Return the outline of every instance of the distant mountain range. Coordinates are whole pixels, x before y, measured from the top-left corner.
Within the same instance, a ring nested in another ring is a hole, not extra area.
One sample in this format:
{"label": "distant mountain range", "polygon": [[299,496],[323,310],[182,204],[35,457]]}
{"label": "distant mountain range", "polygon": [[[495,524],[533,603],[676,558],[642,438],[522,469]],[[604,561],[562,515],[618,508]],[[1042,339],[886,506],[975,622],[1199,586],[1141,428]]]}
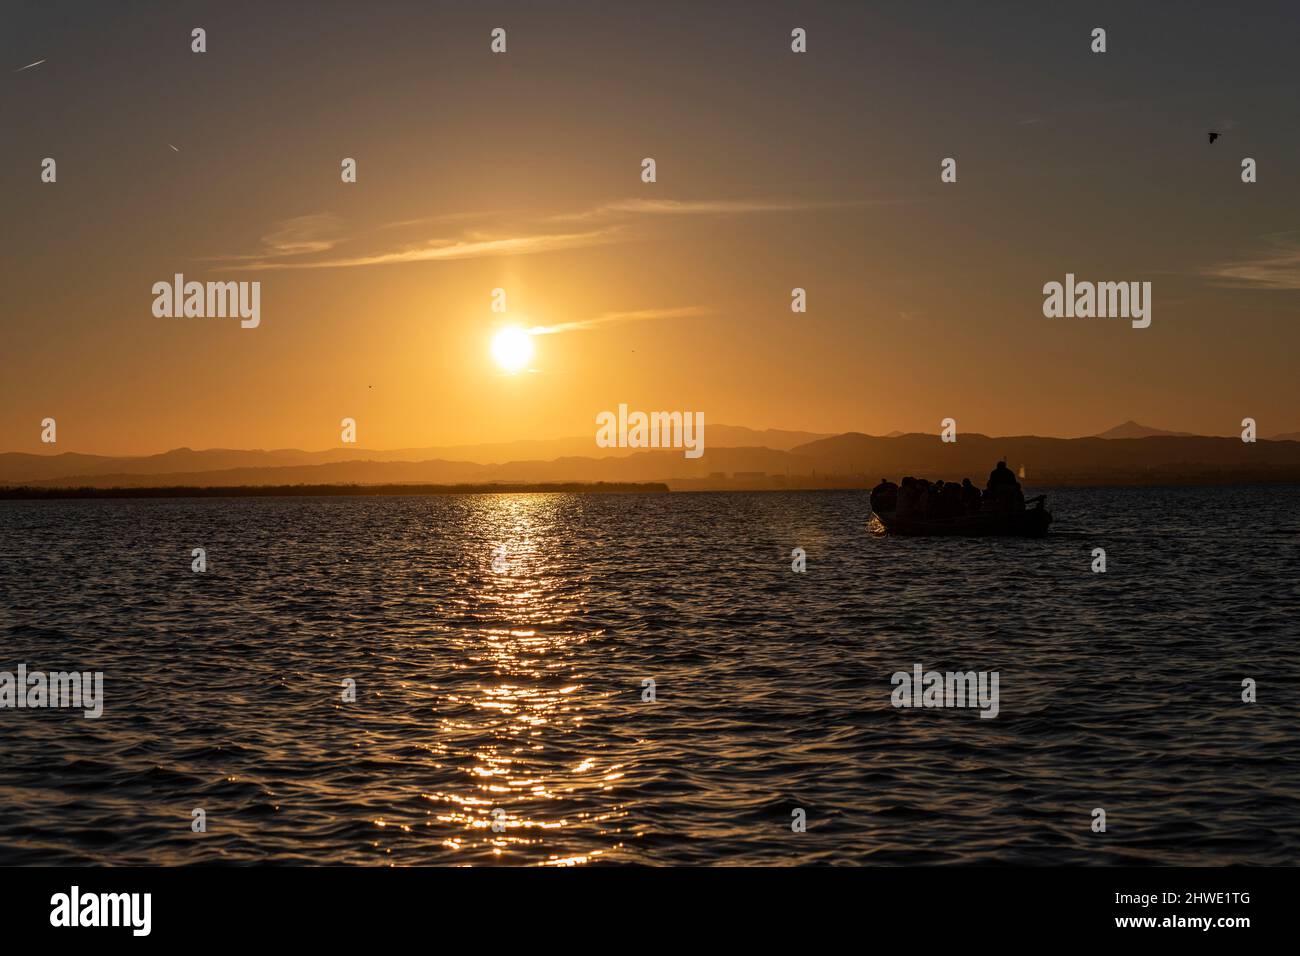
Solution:
{"label": "distant mountain range", "polygon": [[1200,437],[1192,433],[1171,431],[1164,430],[1142,425],[1130,420],[1096,435],[1095,437],[1106,439],[1129,439],[1159,436],[1192,437]]}
{"label": "distant mountain range", "polygon": [[[545,461],[570,457],[594,458],[625,457],[636,452],[630,449],[601,449],[591,435],[571,438],[517,441],[504,443],[384,450],[340,448],[311,452],[294,449],[264,450],[211,449],[198,451],[186,447],[148,456],[104,456],[75,453],[52,454],[0,453],[0,484],[32,483],[110,475],[127,476],[192,475],[209,472],[270,468],[306,467],[349,462],[425,462],[437,460],[477,467],[523,461]],[[707,424],[705,448],[754,447],[783,451],[831,435],[823,433],[771,429],[755,430],[740,426]]]}
{"label": "distant mountain range", "polygon": [[179,449],[152,456],[120,457],[78,454],[0,453],[0,485],[52,487],[134,487],[414,483],[429,484],[575,482],[666,482],[675,489],[858,487],[907,474],[950,480],[968,476],[981,481],[999,458],[1024,471],[1029,484],[1118,484],[1300,481],[1300,436],[1294,433],[1248,444],[1235,437],[1208,437],[1165,431],[1128,422],[1093,437],[1069,439],[1022,436],[996,438],[974,433],[959,434],[958,441],[944,444],[935,433],[895,433],[882,437],[853,433],[838,435],[707,425],[704,456],[688,460],[681,451],[596,448],[592,437],[422,449],[370,450],[341,448],[315,452],[292,450]]}
{"label": "distant mountain range", "polygon": [[802,445],[791,453],[815,461],[821,469],[835,473],[864,473],[893,477],[904,473],[947,480],[964,477],[983,478],[997,460],[1005,459],[1014,470],[1025,469],[1025,480],[1037,484],[1165,484],[1300,481],[1300,442],[1264,440],[1245,444],[1239,438],[1171,435],[1156,435],[1128,440],[1097,437],[1069,439],[1022,436],[995,438],[977,434],[959,435],[957,442],[945,444],[934,435],[911,434],[892,439],[880,439],[851,433]]}

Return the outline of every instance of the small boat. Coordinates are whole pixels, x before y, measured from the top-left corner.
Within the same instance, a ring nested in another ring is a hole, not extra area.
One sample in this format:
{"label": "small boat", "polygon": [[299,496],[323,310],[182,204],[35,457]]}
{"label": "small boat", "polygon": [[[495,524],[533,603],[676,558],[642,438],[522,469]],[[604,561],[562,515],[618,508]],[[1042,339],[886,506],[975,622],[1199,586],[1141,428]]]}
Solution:
{"label": "small boat", "polygon": [[873,512],[874,518],[886,533],[907,536],[970,536],[975,537],[996,536],[1039,537],[1046,535],[1053,516],[1044,507],[1045,496],[1041,495],[1025,503],[1037,506],[1013,511],[986,511],[943,518],[929,518],[918,516],[899,516],[894,512]]}

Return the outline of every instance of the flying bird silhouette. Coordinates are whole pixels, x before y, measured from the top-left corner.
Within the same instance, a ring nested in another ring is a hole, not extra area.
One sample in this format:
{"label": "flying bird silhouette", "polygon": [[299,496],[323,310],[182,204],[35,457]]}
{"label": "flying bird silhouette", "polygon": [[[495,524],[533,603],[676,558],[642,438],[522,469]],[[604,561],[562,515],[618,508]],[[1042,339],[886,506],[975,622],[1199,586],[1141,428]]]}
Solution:
{"label": "flying bird silhouette", "polygon": [[1217,132],[1212,131],[1208,133],[1208,139],[1210,144],[1213,144],[1216,140],[1221,134]]}

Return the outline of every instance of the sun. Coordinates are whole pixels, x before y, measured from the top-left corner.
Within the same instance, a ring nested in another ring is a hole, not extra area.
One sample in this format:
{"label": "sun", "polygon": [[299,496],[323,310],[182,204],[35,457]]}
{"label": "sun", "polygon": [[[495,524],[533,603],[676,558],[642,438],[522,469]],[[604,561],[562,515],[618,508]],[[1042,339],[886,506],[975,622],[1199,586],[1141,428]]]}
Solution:
{"label": "sun", "polygon": [[491,352],[497,363],[507,372],[515,373],[524,368],[533,357],[534,349],[532,338],[526,331],[516,326],[509,326],[497,333],[491,344]]}

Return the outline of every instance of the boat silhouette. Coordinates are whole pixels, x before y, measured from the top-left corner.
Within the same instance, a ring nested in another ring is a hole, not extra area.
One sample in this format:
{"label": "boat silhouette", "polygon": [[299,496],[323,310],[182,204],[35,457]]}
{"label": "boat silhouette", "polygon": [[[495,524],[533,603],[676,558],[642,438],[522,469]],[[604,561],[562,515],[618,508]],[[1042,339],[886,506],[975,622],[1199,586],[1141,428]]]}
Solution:
{"label": "boat silhouette", "polygon": [[873,519],[873,530],[907,536],[1004,536],[1037,537],[1045,535],[1052,521],[1052,514],[1045,509],[1045,496],[1041,495],[1026,501],[1016,477],[1006,466],[1005,460],[1000,460],[989,478],[987,488],[982,492],[966,478],[960,483],[939,481],[933,484],[924,478],[904,477],[898,486],[885,478],[871,492],[869,500]]}
{"label": "boat silhouette", "polygon": [[978,512],[944,517],[929,517],[922,515],[899,516],[896,511],[873,511],[873,519],[879,526],[879,531],[902,536],[960,536],[977,537],[994,536],[1039,537],[1046,535],[1053,516],[1044,506],[1046,496],[1040,495],[1025,503],[1036,505],[1022,510],[982,510]]}

